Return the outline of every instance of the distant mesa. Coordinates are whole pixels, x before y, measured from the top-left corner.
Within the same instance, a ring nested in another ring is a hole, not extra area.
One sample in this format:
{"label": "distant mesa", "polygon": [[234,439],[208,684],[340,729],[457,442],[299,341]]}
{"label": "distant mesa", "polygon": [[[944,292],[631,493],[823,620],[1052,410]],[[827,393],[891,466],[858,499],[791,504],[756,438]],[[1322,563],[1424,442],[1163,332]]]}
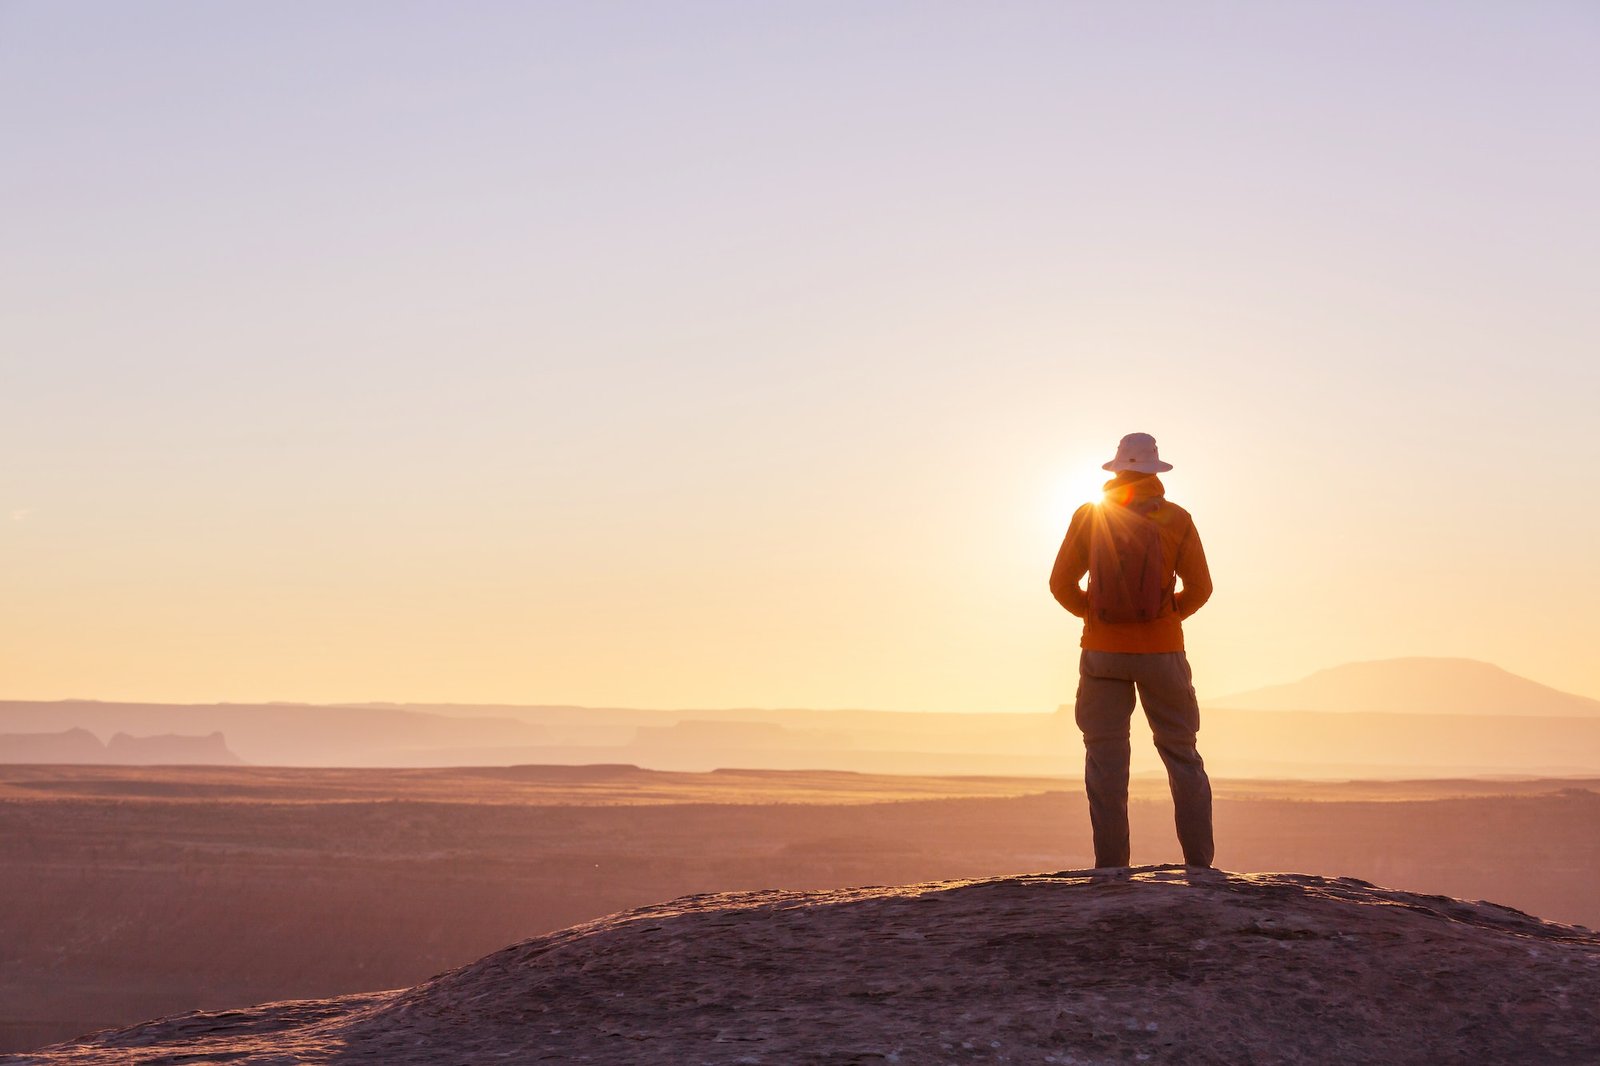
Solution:
{"label": "distant mesa", "polygon": [[107,744],[86,729],[75,728],[55,733],[0,733],[0,763],[150,765],[236,765],[242,761],[227,746],[224,735],[217,731],[200,737],[174,734],[140,737],[117,732]]}
{"label": "distant mesa", "polygon": [[1561,691],[1526,679],[1487,662],[1456,658],[1401,658],[1347,664],[1319,671],[1299,681],[1203,701],[1208,706],[1248,710],[1536,716],[1600,718],[1600,701]]}
{"label": "distant mesa", "polygon": [[816,893],[778,891],[686,897],[529,940],[409,989],[178,1016],[46,1048],[11,1061],[32,1064],[279,1063],[380,1062],[395,1065],[469,1062],[752,1063],[1145,1062],[1175,1064],[1600,1062],[1593,1006],[1600,1001],[1600,937],[1582,928],[1553,925],[1499,906],[1386,890],[1362,881],[1287,874],[1238,875],[1148,866],[1116,878],[1086,871]]}
{"label": "distant mesa", "polygon": [[108,761],[116,764],[165,765],[179,764],[232,765],[241,761],[227,746],[224,736],[219,730],[202,736],[168,734],[156,736],[138,737],[121,732],[114,734],[106,746]]}
{"label": "distant mesa", "polygon": [[228,738],[227,749],[246,762],[257,765],[383,766],[428,763],[427,754],[466,748],[502,750],[492,761],[503,765],[509,761],[502,749],[539,745],[549,738],[544,725],[470,713],[446,715],[403,710],[287,704],[178,704],[0,701],[0,733],[50,732],[72,725],[106,738],[120,731],[144,738],[168,734],[190,738],[220,731]]}
{"label": "distant mesa", "polygon": [[92,733],[80,727],[52,733],[0,733],[0,763],[75,764],[106,762],[106,746]]}

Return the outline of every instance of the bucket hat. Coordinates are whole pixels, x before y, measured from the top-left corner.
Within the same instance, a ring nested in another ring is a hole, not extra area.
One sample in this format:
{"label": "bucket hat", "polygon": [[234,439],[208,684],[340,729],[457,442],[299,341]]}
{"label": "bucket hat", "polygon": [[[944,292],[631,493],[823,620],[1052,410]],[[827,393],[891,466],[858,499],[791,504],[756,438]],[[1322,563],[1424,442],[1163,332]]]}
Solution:
{"label": "bucket hat", "polygon": [[1115,472],[1128,471],[1147,473],[1156,473],[1172,470],[1172,464],[1160,460],[1155,437],[1145,433],[1132,433],[1123,437],[1119,443],[1115,459],[1102,465],[1102,469]]}

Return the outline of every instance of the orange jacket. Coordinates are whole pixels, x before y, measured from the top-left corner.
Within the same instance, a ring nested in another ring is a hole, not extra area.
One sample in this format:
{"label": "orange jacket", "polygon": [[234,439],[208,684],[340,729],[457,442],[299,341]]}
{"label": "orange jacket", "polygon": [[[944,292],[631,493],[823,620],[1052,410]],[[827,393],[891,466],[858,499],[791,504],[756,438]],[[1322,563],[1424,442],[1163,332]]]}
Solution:
{"label": "orange jacket", "polygon": [[[1188,511],[1164,499],[1164,486],[1156,476],[1125,472],[1105,485],[1107,504],[1085,504],[1074,514],[1052,570],[1049,586],[1053,596],[1064,608],[1085,621],[1080,647],[1088,650],[1141,653],[1182,651],[1184,647],[1181,620],[1195,613],[1211,597],[1213,587],[1201,542]],[[1162,503],[1148,515],[1158,526],[1165,555],[1172,569],[1159,615],[1147,622],[1107,623],[1090,615],[1087,594],[1078,585],[1089,569],[1089,529],[1093,508],[1150,496],[1162,497]]]}

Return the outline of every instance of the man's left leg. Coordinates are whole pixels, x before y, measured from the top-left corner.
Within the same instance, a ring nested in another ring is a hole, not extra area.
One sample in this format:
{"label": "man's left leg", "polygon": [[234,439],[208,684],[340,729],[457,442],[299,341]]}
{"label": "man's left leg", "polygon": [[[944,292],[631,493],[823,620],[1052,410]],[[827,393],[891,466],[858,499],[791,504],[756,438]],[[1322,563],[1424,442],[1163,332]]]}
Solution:
{"label": "man's left leg", "polygon": [[1125,661],[1133,656],[1085,650],[1080,655],[1080,677],[1075,706],[1075,719],[1082,732],[1085,748],[1085,783],[1090,812],[1096,868],[1127,867],[1130,860],[1128,801],[1131,714],[1135,705],[1135,686]]}
{"label": "man's left leg", "polygon": [[1210,866],[1214,858],[1212,819],[1212,792],[1197,745],[1200,712],[1185,652],[1142,654],[1136,680],[1141,703],[1152,728],[1155,743],[1167,771],[1174,804],[1177,834],[1187,865]]}

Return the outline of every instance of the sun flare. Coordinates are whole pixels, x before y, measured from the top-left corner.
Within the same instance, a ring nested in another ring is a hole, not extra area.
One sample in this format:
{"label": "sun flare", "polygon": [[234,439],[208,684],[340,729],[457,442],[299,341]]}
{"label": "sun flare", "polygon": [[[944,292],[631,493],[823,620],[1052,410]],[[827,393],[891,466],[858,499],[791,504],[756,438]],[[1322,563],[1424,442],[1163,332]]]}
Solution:
{"label": "sun flare", "polygon": [[1103,495],[1102,486],[1110,475],[1101,470],[1097,463],[1087,461],[1074,464],[1057,478],[1050,496],[1051,518],[1063,531],[1078,508],[1085,503],[1098,502]]}

